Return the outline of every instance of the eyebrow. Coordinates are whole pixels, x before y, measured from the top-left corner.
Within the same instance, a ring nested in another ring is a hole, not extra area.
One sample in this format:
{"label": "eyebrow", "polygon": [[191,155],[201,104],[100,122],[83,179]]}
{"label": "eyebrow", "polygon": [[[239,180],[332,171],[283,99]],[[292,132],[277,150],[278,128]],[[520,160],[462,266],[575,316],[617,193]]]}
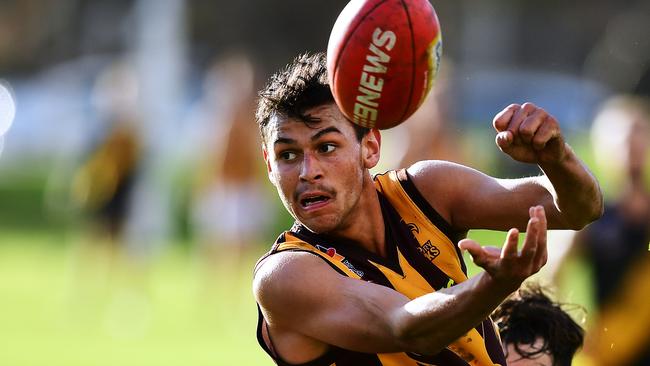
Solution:
{"label": "eyebrow", "polygon": [[279,137],[274,141],[274,145],[281,144],[292,144],[296,142],[296,140],[288,138],[283,137]]}
{"label": "eyebrow", "polygon": [[[314,141],[329,133],[337,133],[342,134],[342,132],[337,128],[333,126],[326,128],[319,131],[310,138],[311,141]],[[294,139],[283,137],[279,137],[274,141],[274,145],[281,144],[291,144],[296,143],[296,140]]]}
{"label": "eyebrow", "polygon": [[313,141],[316,140],[326,134],[331,133],[337,133],[342,134],[340,130],[333,126],[320,130],[320,131],[311,137],[312,142]]}

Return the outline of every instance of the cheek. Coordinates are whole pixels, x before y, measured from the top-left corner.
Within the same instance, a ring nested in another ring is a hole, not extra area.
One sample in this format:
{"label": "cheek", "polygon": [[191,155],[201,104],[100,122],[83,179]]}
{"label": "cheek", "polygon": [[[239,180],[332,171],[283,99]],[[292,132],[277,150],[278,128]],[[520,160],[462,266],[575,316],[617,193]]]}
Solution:
{"label": "cheek", "polygon": [[290,197],[295,189],[296,183],[296,179],[292,173],[292,169],[282,168],[276,166],[276,170],[274,172],[274,183],[279,193],[283,196]]}
{"label": "cheek", "polygon": [[275,176],[275,180],[274,184],[276,188],[279,197],[283,205],[289,212],[289,213],[293,214],[294,210],[292,208],[290,197],[292,197],[293,193],[292,185],[287,181],[286,177],[276,173]]}
{"label": "cheek", "polygon": [[360,165],[360,161],[355,161],[347,162],[344,170],[342,169],[337,170],[337,174],[343,182],[343,185],[350,194],[357,194],[362,188],[365,169]]}

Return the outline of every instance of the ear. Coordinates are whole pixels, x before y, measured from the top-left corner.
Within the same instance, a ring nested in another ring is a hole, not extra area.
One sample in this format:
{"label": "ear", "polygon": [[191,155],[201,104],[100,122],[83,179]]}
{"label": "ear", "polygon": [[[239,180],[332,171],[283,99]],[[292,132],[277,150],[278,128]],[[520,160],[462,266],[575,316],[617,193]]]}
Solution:
{"label": "ear", "polygon": [[362,148],[362,157],[364,164],[365,168],[370,169],[374,167],[378,164],[380,158],[381,138],[380,130],[372,128],[363,138],[361,142]]}
{"label": "ear", "polygon": [[275,184],[274,176],[270,162],[270,157],[264,143],[262,143],[261,147],[265,163],[266,164],[268,177],[271,182],[271,183]]}

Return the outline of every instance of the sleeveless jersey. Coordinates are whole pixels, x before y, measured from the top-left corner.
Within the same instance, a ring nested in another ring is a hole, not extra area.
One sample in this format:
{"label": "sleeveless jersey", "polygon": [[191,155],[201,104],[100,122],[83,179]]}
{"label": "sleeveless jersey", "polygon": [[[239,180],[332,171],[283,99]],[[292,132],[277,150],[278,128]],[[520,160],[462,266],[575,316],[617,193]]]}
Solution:
{"label": "sleeveless jersey", "polygon": [[[467,280],[466,269],[459,249],[454,243],[464,236],[465,232],[455,232],[451,227],[428,203],[418,191],[404,169],[378,175],[374,177],[386,229],[387,258],[381,257],[345,240],[311,232],[300,224],[295,224],[290,231],[282,233],[272,248],[260,261],[270,255],[286,251],[308,252],[321,258],[340,274],[352,278],[385,286],[401,293],[411,299],[448,287]],[[332,346],[322,357],[299,366],[425,366],[429,365],[448,366],[487,366],[506,365],[498,333],[489,317],[476,327],[435,355],[422,355],[411,353],[370,354],[351,351]],[[279,358],[273,350],[272,342],[263,315],[259,312],[257,336],[260,344],[279,366],[292,366]]]}
{"label": "sleeveless jersey", "polygon": [[585,348],[587,353],[594,361],[594,365],[611,365],[644,366],[650,365],[650,340],[647,335],[650,324],[650,310],[648,306],[647,295],[650,291],[650,247],[650,218],[631,220],[625,216],[621,208],[608,203],[605,207],[603,216],[584,229],[581,243],[591,266],[596,293],[597,317],[591,332],[591,346]]}

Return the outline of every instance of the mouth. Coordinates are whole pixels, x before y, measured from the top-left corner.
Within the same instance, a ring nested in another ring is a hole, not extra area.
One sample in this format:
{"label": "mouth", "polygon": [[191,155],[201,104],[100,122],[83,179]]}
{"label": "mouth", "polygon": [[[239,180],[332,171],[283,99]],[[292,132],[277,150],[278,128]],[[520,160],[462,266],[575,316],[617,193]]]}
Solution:
{"label": "mouth", "polygon": [[316,193],[309,194],[304,194],[299,200],[301,208],[306,210],[310,210],[320,208],[326,205],[331,201],[331,197],[327,195]]}

